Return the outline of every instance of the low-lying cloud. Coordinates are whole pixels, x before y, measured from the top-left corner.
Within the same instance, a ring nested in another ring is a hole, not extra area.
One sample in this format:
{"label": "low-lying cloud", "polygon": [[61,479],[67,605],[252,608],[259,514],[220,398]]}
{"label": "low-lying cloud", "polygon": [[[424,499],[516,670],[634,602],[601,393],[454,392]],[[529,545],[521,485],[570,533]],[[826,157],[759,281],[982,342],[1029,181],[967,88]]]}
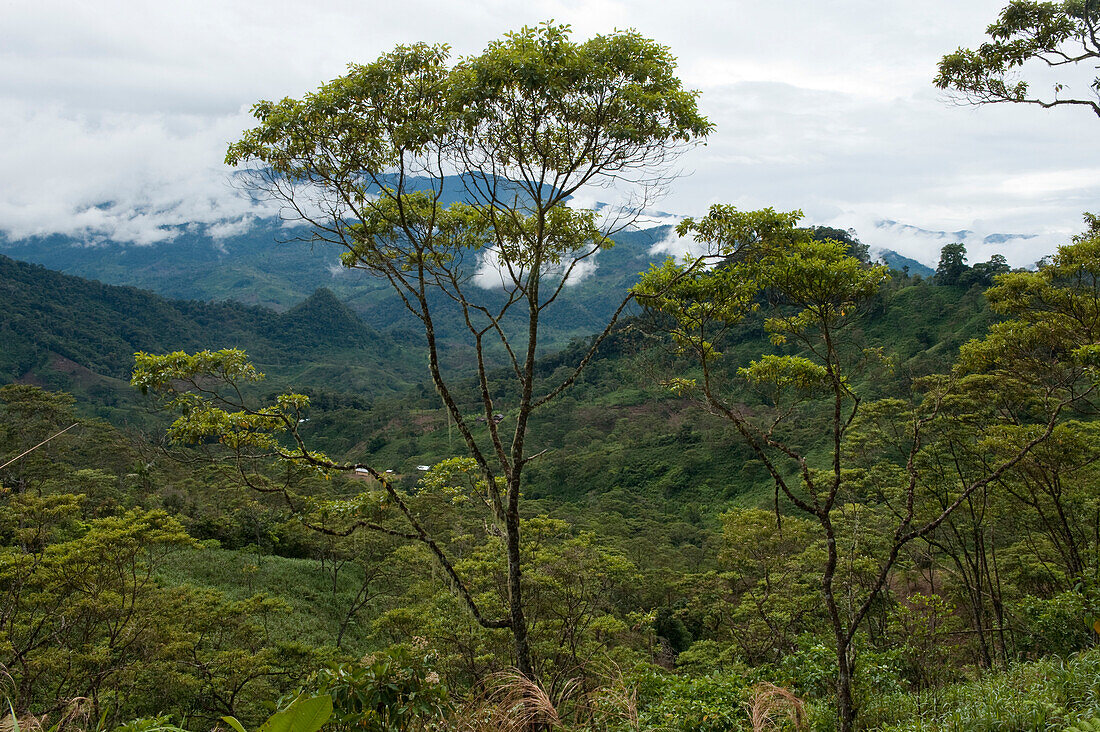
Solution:
{"label": "low-lying cloud", "polygon": [[151,245],[175,238],[181,226],[209,225],[215,238],[244,232],[254,216],[274,214],[230,186],[230,170],[220,162],[227,142],[247,125],[247,116],[201,117],[120,113],[76,114],[56,105],[40,109],[14,99],[0,100],[0,137],[6,141],[0,149],[0,169],[20,172],[0,179],[0,229],[13,240],[37,235],[60,234],[92,242],[105,239],[137,245]]}
{"label": "low-lying cloud", "polygon": [[[551,18],[573,25],[576,39],[631,26],[667,45],[680,59],[679,72],[689,88],[699,89],[701,109],[717,126],[706,147],[694,148],[678,162],[684,173],[659,209],[698,217],[713,203],[804,211],[806,222],[852,227],[870,245],[891,248],[927,263],[937,259],[940,239],[876,226],[879,220],[899,221],[930,232],[967,230],[971,261],[987,260],[989,233],[1035,235],[998,243],[1013,264],[1030,264],[1080,228],[1081,214],[1100,201],[1100,149],[1094,145],[1096,120],[1080,110],[1042,110],[1012,106],[970,108],[953,106],[930,85],[938,57],[960,45],[975,45],[1004,1],[874,4],[859,0],[805,6],[793,15],[786,4],[751,0],[720,11],[713,3],[689,0],[674,7],[657,0],[537,0],[521,5],[494,0],[472,0],[461,7],[423,0],[390,6],[326,0],[308,6],[275,2],[257,17],[252,5],[201,0],[189,4],[75,3],[44,0],[0,7],[0,131],[5,143],[0,150],[0,231],[12,238],[57,233],[92,242],[106,239],[144,246],[167,242],[186,226],[201,226],[217,238],[246,232],[252,217],[273,214],[228,185],[229,170],[221,163],[227,144],[254,122],[246,110],[256,99],[298,96],[343,72],[346,62],[366,62],[396,45],[420,40],[455,43],[455,57],[476,52],[504,32]],[[611,200],[603,189],[581,193],[573,205]],[[693,247],[670,236],[658,246],[671,252]],[[782,42],[768,29],[783,28]]]}

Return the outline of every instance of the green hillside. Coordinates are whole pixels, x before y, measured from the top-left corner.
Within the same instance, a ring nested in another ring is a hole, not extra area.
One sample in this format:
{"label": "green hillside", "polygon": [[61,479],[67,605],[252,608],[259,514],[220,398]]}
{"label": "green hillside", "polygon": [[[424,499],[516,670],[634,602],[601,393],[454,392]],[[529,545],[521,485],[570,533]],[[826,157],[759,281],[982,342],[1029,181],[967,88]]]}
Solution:
{"label": "green hillside", "polygon": [[109,285],[63,274],[0,256],[0,296],[7,303],[0,327],[0,380],[30,382],[87,396],[86,406],[107,415],[111,409],[134,401],[128,382],[135,352],[243,348],[269,373],[275,385],[306,382],[317,389],[332,386],[372,397],[400,392],[422,377],[418,348],[372,329],[331,293],[321,289],[285,313],[234,302],[214,303],[168,300],[147,291]]}
{"label": "green hillside", "polygon": [[[166,298],[209,301],[231,301],[285,310],[301,302],[318,289],[327,289],[354,310],[369,325],[385,333],[400,333],[417,325],[385,282],[359,271],[341,268],[336,248],[290,240],[305,233],[302,229],[288,229],[271,220],[260,220],[245,234],[215,240],[198,230],[181,229],[172,241],[152,246],[137,246],[108,242],[88,243],[62,236],[31,238],[13,242],[0,239],[0,253],[72,275],[151,290]],[[619,302],[610,293],[625,293],[641,271],[665,256],[649,254],[649,249],[668,234],[669,226],[617,234],[617,245],[597,256],[595,273],[568,287],[559,306],[550,312],[544,324],[544,343],[549,347],[565,345],[572,337],[582,337],[601,328]],[[447,338],[458,321],[456,308],[442,317],[441,337]],[[435,305],[446,310],[451,303],[441,299]],[[486,301],[494,302],[491,292]]]}

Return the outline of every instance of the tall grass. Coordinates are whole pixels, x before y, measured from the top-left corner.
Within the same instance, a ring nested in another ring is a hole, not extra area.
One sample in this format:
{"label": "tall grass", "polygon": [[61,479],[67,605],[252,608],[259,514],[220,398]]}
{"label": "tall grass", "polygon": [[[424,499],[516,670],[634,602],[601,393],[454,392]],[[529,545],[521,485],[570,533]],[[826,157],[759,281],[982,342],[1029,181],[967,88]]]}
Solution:
{"label": "tall grass", "polygon": [[890,694],[865,702],[861,717],[863,727],[885,732],[940,731],[1062,730],[1076,722],[1100,714],[1100,649],[1091,649],[1065,659],[1053,658],[1015,665],[1007,670],[973,682],[961,683],[917,694]]}
{"label": "tall grass", "polygon": [[[331,592],[331,577],[322,574],[319,562],[309,559],[293,559],[270,555],[260,556],[247,551],[201,548],[178,552],[166,558],[160,576],[169,586],[186,584],[218,590],[230,600],[241,600],[260,593],[285,602],[287,612],[274,612],[260,619],[270,639],[295,642],[316,648],[334,645],[340,620],[359,585],[361,569],[350,565],[342,570],[337,594]],[[354,653],[362,653],[373,649],[367,638],[370,612],[365,610],[359,622],[353,622],[345,633],[343,647]]]}
{"label": "tall grass", "polygon": [[[551,730],[564,727],[557,708],[544,689],[535,682],[512,670],[493,674],[484,681],[482,692],[471,697],[454,715],[449,726],[459,732],[523,732],[534,729]],[[559,705],[566,700],[575,685],[571,685],[562,693]]]}

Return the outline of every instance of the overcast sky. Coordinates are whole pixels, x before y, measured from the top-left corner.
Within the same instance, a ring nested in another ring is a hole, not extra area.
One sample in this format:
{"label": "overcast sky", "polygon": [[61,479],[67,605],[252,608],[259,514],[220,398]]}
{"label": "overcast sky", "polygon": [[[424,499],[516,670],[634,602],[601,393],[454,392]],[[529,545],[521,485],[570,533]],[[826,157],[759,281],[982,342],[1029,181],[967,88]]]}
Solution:
{"label": "overcast sky", "polygon": [[[343,73],[346,63],[368,61],[397,44],[421,40],[450,43],[456,55],[473,54],[507,31],[548,19],[573,25],[575,39],[630,26],[672,48],[686,86],[700,90],[702,111],[717,125],[710,142],[681,160],[687,172],[659,209],[694,216],[714,202],[804,210],[807,222],[854,228],[863,240],[934,264],[944,240],[918,230],[974,231],[966,240],[972,263],[1000,250],[1016,265],[1032,262],[1081,228],[1081,212],[1100,209],[1100,120],[1082,110],[955,106],[930,84],[939,57],[961,45],[978,45],[1002,0],[927,0],[897,4],[874,0],[740,0],[720,1],[616,0],[314,1],[65,2],[9,0],[0,6],[0,229],[12,237],[56,232],[144,244],[165,243],[175,225],[198,222],[228,233],[247,227],[248,204],[229,189],[222,160],[227,144],[249,125],[248,107],[258,99],[300,95]],[[993,233],[1036,235],[993,246],[982,244],[981,237]]]}

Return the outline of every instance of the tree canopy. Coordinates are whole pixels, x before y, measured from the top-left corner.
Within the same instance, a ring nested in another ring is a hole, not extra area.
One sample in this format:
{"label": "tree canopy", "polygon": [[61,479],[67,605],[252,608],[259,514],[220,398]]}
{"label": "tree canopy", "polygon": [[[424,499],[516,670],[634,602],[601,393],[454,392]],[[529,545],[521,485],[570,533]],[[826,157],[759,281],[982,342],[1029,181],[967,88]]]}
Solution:
{"label": "tree canopy", "polygon": [[[1002,10],[997,20],[987,27],[988,40],[976,49],[959,48],[939,61],[935,85],[958,94],[961,99],[972,104],[1007,103],[1031,104],[1046,108],[1061,106],[1082,106],[1100,116],[1100,76],[1087,81],[1083,76],[1100,58],[1100,4],[1095,0],[1064,0],[1060,2],[1037,2],[1033,0],[1012,0]],[[1045,89],[1019,76],[1033,66],[1059,72],[1060,77]]]}

